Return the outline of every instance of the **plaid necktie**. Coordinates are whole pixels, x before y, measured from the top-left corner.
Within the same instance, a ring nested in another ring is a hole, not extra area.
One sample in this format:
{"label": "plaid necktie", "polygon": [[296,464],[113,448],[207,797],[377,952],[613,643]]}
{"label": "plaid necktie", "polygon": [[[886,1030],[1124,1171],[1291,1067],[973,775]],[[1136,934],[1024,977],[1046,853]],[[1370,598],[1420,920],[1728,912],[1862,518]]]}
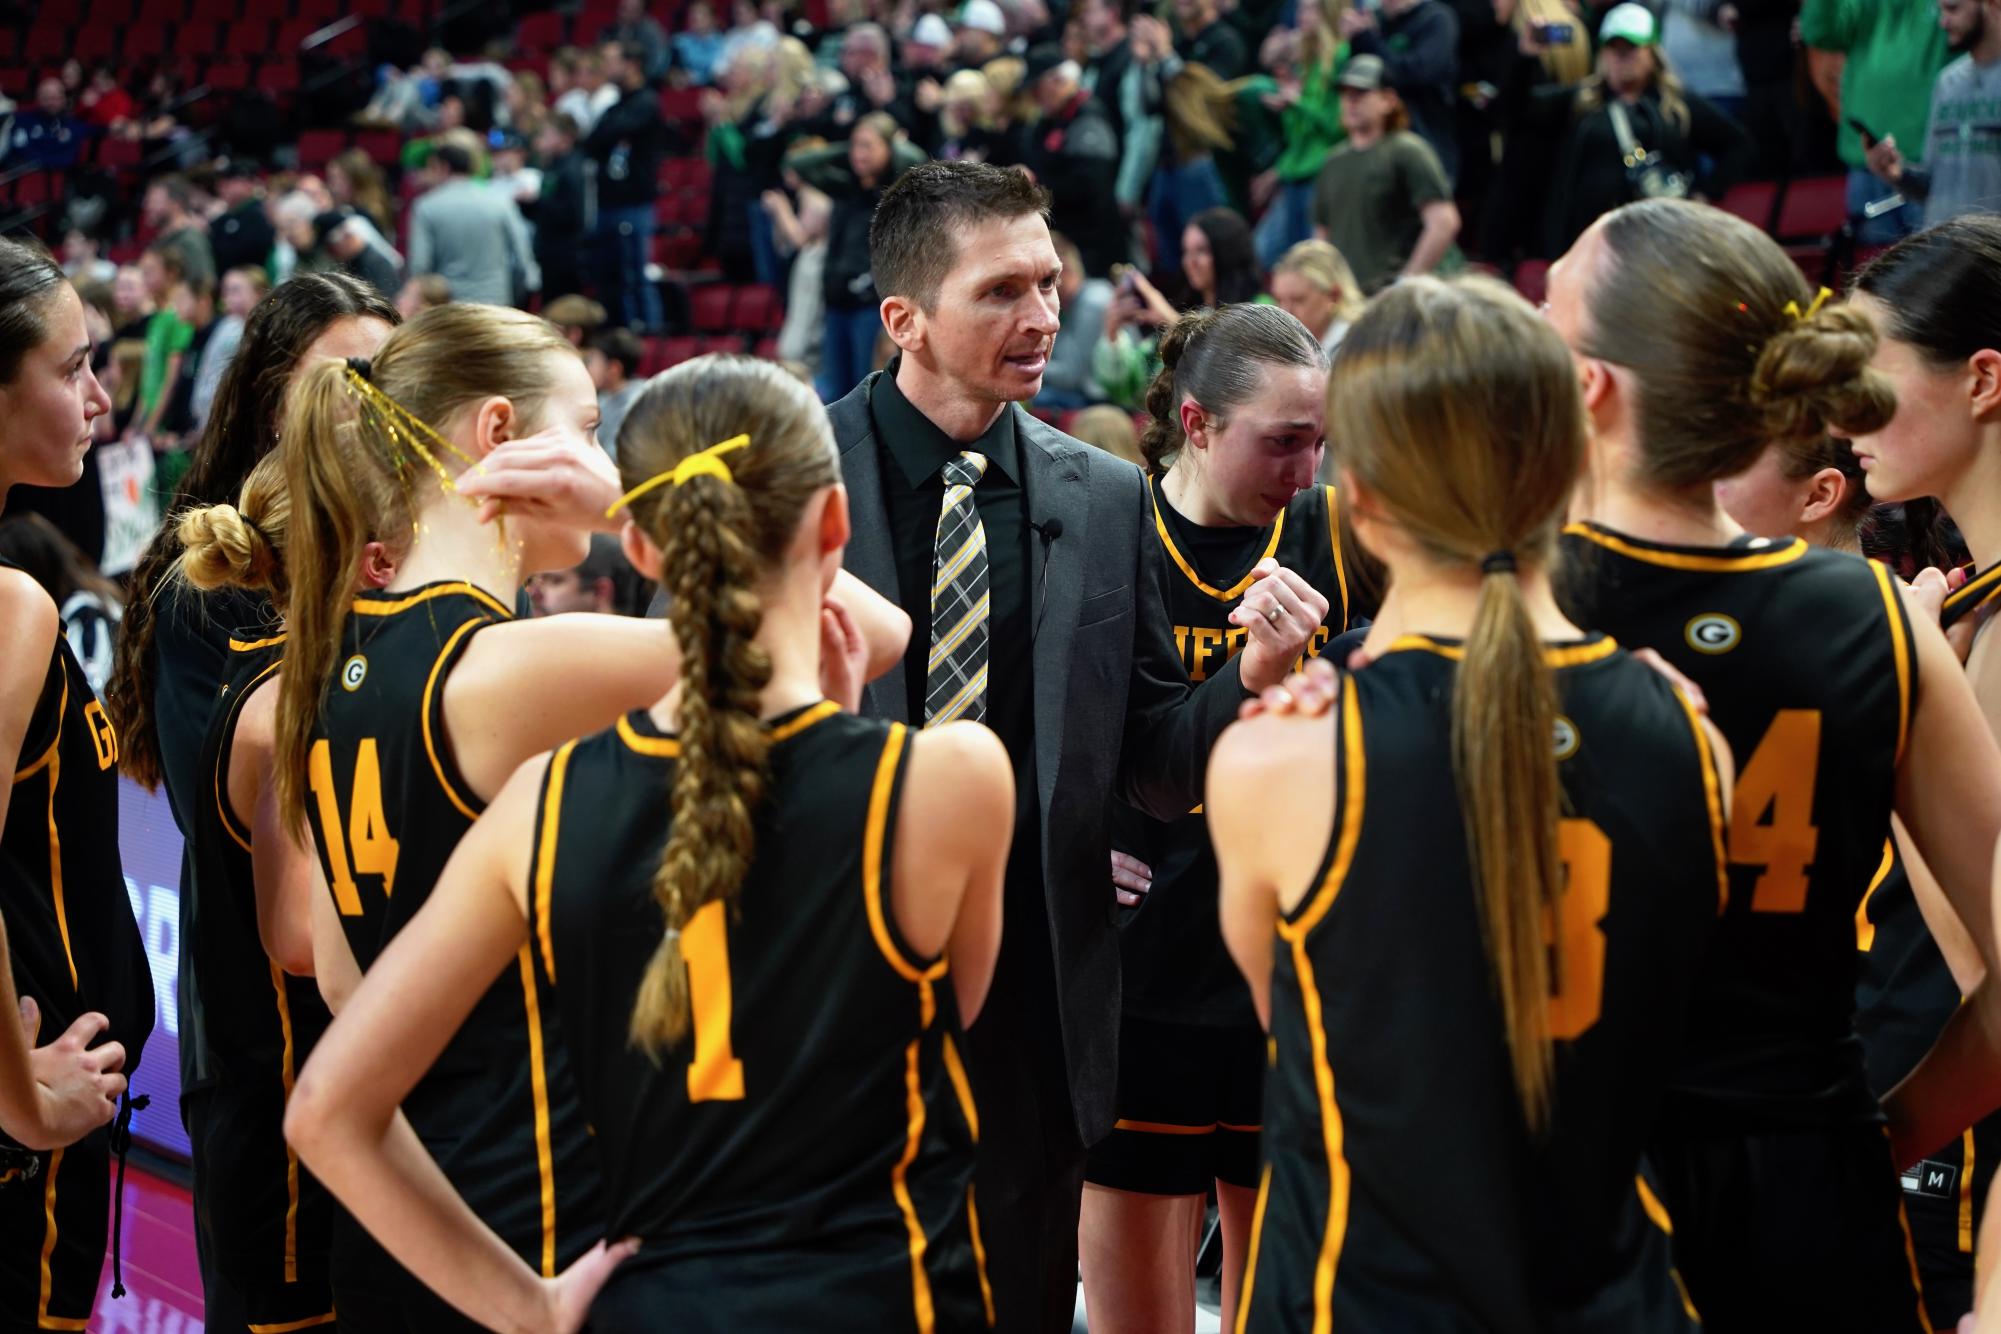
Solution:
{"label": "plaid necktie", "polygon": [[989,462],[986,456],[967,450],[945,464],[941,470],[946,486],[936,533],[935,575],[931,591],[931,634],[926,693],[925,725],[961,719],[984,720],[988,670],[989,579],[985,530],[974,501],[974,491]]}

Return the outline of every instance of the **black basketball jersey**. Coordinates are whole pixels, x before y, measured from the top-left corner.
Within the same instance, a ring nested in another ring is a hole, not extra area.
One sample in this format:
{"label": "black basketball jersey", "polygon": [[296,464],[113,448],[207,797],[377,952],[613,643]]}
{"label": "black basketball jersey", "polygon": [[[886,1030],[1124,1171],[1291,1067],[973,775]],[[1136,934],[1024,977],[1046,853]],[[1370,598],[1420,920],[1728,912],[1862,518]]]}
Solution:
{"label": "black basketball jersey", "polygon": [[[139,1065],[154,1022],[154,985],[122,871],[118,842],[117,737],[59,627],[43,684],[13,768],[11,795],[0,840],[0,916],[4,916],[16,994],[34,998],[41,1014],[36,1046],[56,1041],[84,1012],[102,1012],[111,1022],[100,1040],[123,1043],[128,1077]],[[32,1152],[0,1133],[0,1326],[51,1320],[44,1328],[82,1328],[94,1298],[106,1240],[104,1171],[109,1133],[102,1128],[66,1150]]]}
{"label": "black basketball jersey", "polygon": [[[1153,888],[1141,906],[1124,914],[1120,929],[1124,1011],[1154,1020],[1255,1027],[1256,1017],[1245,981],[1221,944],[1217,912],[1217,869],[1206,823],[1199,807],[1173,822],[1159,822],[1122,804],[1115,805],[1113,846],[1143,861],[1154,870]],[[1316,485],[1300,492],[1266,529],[1201,529],[1178,514],[1151,480],[1156,531],[1166,559],[1156,563],[1159,595],[1172,620],[1177,648],[1191,680],[1199,684],[1240,652],[1249,633],[1227,619],[1254,581],[1251,571],[1261,560],[1274,557],[1329,600],[1326,622],[1313,636],[1306,656],[1315,655],[1349,624],[1347,573],[1340,538],[1336,487]]]}
{"label": "black basketball jersey", "polygon": [[1566,598],[1572,619],[1635,647],[1651,647],[1700,686],[1737,762],[1728,902],[1692,1004],[1687,1056],[1671,1099],[1672,1116],[1687,1131],[1868,1124],[1881,1118],[1854,1033],[1854,915],[1881,861],[1917,679],[1910,628],[1889,573],[1879,565],[1793,540],[1742,539],[1728,548],[1686,548],[1642,542],[1587,524],[1566,529]]}
{"label": "black basketball jersey", "polygon": [[824,702],[773,721],[768,795],[756,817],[756,858],[734,901],[701,907],[680,934],[691,990],[690,1037],[653,1059],[627,1041],[633,1000],[664,929],[651,886],[668,833],[678,744],[637,711],[606,732],[564,745],[552,758],[539,805],[532,884],[537,949],[554,978],[582,1098],[606,1167],[606,1236],[640,1236],[643,1250],[614,1273],[592,1315],[606,1329],[940,1331],[986,1328],[992,1320],[971,1178],[978,1117],[960,1054],[964,1043],[944,959],[919,955],[900,937],[890,905],[891,852],[910,734],[903,725],[855,718]]}
{"label": "black basketball jersey", "polygon": [[1964,585],[1948,594],[1941,607],[1940,622],[1942,627],[1949,628],[1963,618],[1980,610],[2001,597],[2001,564],[1972,574]]}
{"label": "black basketball jersey", "polygon": [[[457,769],[445,731],[444,683],[477,631],[510,618],[508,607],[467,582],[441,582],[398,593],[363,593],[355,601],[310,749],[307,809],[324,873],[358,963],[367,969],[390,937],[421,908],[454,848],[483,807]],[[410,1121],[468,1204],[532,1265],[550,1275],[596,1241],[597,1166],[577,1105],[566,1052],[549,1015],[549,982],[526,947],[487,993],[403,1106]]]}
{"label": "black basketball jersey", "polygon": [[288,976],[265,951],[259,933],[249,827],[230,806],[227,781],[242,706],[257,689],[275,689],[285,641],[281,636],[228,640],[229,654],[202,754],[207,802],[189,812],[195,877],[183,887],[182,1010],[198,1028],[199,1086],[210,1091],[189,1123],[197,1185],[196,1196],[218,1269],[234,1283],[246,1285],[325,1284],[332,1202],[283,1138],[283,1117],[295,1076],[331,1019],[313,979]]}
{"label": "black basketball jersey", "polygon": [[1691,708],[1661,677],[1601,637],[1545,650],[1557,676],[1561,710],[1554,739],[1565,804],[1560,836],[1567,882],[1550,931],[1560,938],[1549,1017],[1556,1044],[1552,1123],[1532,1138],[1519,1105],[1452,765],[1451,700],[1459,646],[1410,635],[1343,682],[1337,706],[1337,810],[1329,848],[1309,894],[1277,925],[1264,1131],[1265,1167],[1250,1244],[1245,1297],[1251,1331],[1489,1331],[1686,1331],[1692,1323],[1672,1271],[1658,1205],[1636,1176],[1648,1128],[1672,1071],[1688,992],[1717,913],[1723,875],[1721,796],[1710,750]]}

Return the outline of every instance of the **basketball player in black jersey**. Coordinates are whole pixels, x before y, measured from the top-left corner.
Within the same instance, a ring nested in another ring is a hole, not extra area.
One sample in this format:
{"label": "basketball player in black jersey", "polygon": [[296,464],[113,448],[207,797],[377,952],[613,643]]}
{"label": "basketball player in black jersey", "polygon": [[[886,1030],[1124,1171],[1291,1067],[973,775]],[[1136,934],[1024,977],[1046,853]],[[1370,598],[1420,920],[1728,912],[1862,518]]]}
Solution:
{"label": "basketball player in black jersey", "polygon": [[1671,1270],[1658,1202],[1638,1175],[1644,1140],[1679,1047],[1682,1011],[1721,899],[1729,753],[1683,695],[1604,636],[1582,632],[1558,611],[1547,571],[1587,433],[1574,373],[1560,341],[1514,293],[1487,282],[1413,279],[1378,298],[1348,334],[1329,386],[1328,435],[1359,539],[1390,568],[1396,617],[1370,631],[1371,664],[1343,679],[1331,717],[1254,719],[1227,732],[1212,759],[1206,803],[1223,879],[1223,933],[1272,1032],[1261,1185],[1238,1331],[1686,1331],[1695,1325]]}
{"label": "basketball player in black jersey", "polygon": [[[292,911],[256,914],[253,924],[276,928],[268,933],[235,931],[251,892],[247,879],[234,883],[236,845],[220,823],[208,729],[219,699],[244,706],[247,680],[226,691],[239,668],[273,653],[279,616],[262,588],[198,589],[172,576],[183,551],[179,514],[169,516],[136,566],[106,704],[121,734],[121,770],[147,788],[163,787],[184,843],[180,888],[181,1114],[190,1138],[196,1250],[202,1272],[204,1328],[235,1333],[329,1316],[327,1195],[304,1173],[295,1181],[282,1138],[282,1030],[270,971],[274,963],[293,977],[312,973],[307,897],[296,893]],[[400,317],[373,287],[344,273],[301,275],[279,287],[252,311],[177,499],[196,506],[235,502],[256,467],[272,469],[263,492],[282,494],[282,464],[275,454],[287,389],[303,365],[373,352]],[[326,1016],[310,981],[289,981],[295,1068]],[[273,836],[255,840],[260,861],[297,839]],[[204,871],[219,879],[213,911]],[[273,691],[252,717],[268,716]],[[231,644],[267,645],[246,653]]]}
{"label": "basketball player in black jersey", "polygon": [[[961,1330],[992,1321],[970,1180],[977,1119],[960,1056],[960,1017],[978,1013],[997,949],[1013,779],[1002,747],[982,726],[956,722],[920,732],[845,715],[821,697],[815,616],[839,565],[848,524],[825,415],[807,390],[765,363],[707,357],[662,375],[636,404],[620,439],[633,520],[626,547],[669,590],[688,679],[653,707],[524,766],[460,846],[427,906],[382,956],[306,1072],[291,1116],[295,1140],[401,1257],[471,1315],[502,1328],[574,1330],[608,1268],[630,1254],[591,1313],[599,1328]],[[479,1226],[391,1118],[417,1072],[437,1056],[491,977],[524,948],[560,981],[558,1004],[606,1171],[607,1236],[631,1238],[548,1283]]]}
{"label": "basketball player in black jersey", "polygon": [[[1195,1321],[1194,1254],[1209,1189],[1216,1189],[1223,1235],[1223,1309],[1232,1309],[1241,1277],[1256,1186],[1265,1042],[1241,976],[1223,948],[1216,926],[1216,872],[1206,823],[1199,811],[1165,824],[1121,806],[1114,819],[1114,847],[1150,871],[1150,892],[1122,896],[1136,902],[1121,925],[1121,1030],[1116,1128],[1087,1158],[1079,1241],[1088,1311],[1094,1324],[1109,1330],[1187,1330]],[[1162,335],[1142,449],[1149,463],[1159,586],[1190,680],[1203,681],[1238,651],[1247,634],[1229,619],[1265,560],[1295,571],[1326,599],[1330,611],[1310,650],[1347,628],[1349,596],[1334,488],[1313,485],[1321,454],[1327,358],[1312,333],[1275,306],[1244,304],[1185,315]]]}
{"label": "basketball player in black jersey", "polygon": [[[2001,297],[2001,224],[1991,217],[1967,216],[1908,239],[1881,256],[1857,278],[1853,303],[1873,319],[1882,337],[1873,365],[1895,386],[1899,408],[1890,423],[1855,440],[1871,493],[1886,502],[1931,497],[1944,504],[1976,558],[1975,573],[1943,599],[1941,624],[1972,643],[1967,669],[1990,729],[2001,727],[2001,655],[1984,631],[2001,587],[2001,523],[1991,454],[2001,431],[2001,324],[1989,303]],[[1907,880],[1899,863],[1869,895],[1861,928],[1868,943],[1857,1017],[1879,1089],[1913,1068],[1981,973],[1980,954],[1918,866]],[[1918,1259],[1935,1323],[1945,1328],[1973,1306],[1975,1234],[2001,1147],[2001,1117],[1989,1116],[1931,1152],[1904,1174],[1905,1198]],[[1912,894],[1913,885],[1931,892],[1923,904]]]}
{"label": "basketball player in black jersey", "polygon": [[[84,1329],[92,1312],[105,1250],[112,1136],[99,1127],[110,1118],[109,1098],[123,1096],[122,1076],[136,1069],[154,1019],[152,980],[125,888],[117,844],[116,735],[69,648],[51,597],[25,573],[7,565],[0,572],[0,803],[0,916],[6,924],[10,990],[36,1003],[28,1045],[48,1036],[54,1048],[33,1054],[36,1079],[95,1080],[107,1104],[88,1116],[89,1097],[61,1108],[55,1124],[25,1126],[37,1144],[0,1134],[0,1330]],[[69,486],[81,476],[92,422],[111,405],[91,370],[81,302],[46,253],[0,238],[0,500],[13,485]],[[22,1023],[20,1011],[0,1012],[0,1026]],[[87,1058],[80,1049],[103,1037]]]}
{"label": "basketball player in black jersey", "polygon": [[1594,428],[1591,465],[1566,542],[1566,609],[1579,622],[1656,651],[1698,684],[1740,764],[1728,900],[1692,1003],[1689,1040],[1652,1145],[1684,1278],[1710,1329],[1830,1328],[1884,1331],[1927,1329],[1894,1169],[1936,1148],[2001,1101],[2001,1061],[1982,1036],[2001,992],[1985,983],[1948,1025],[1938,1047],[1887,1101],[1893,1150],[1854,1035],[1854,914],[1881,861],[1893,808],[1991,963],[1990,863],[2001,816],[2001,761],[1948,646],[1926,618],[1908,616],[1899,584],[1882,567],[1795,541],[1748,538],[1716,505],[1712,484],[1750,468],[1769,444],[1879,427],[1895,408],[1889,386],[1868,365],[1876,337],[1864,315],[1816,297],[1771,238],[1726,213],[1656,200],[1602,218],[1552,271],[1549,315],[1577,359]]}

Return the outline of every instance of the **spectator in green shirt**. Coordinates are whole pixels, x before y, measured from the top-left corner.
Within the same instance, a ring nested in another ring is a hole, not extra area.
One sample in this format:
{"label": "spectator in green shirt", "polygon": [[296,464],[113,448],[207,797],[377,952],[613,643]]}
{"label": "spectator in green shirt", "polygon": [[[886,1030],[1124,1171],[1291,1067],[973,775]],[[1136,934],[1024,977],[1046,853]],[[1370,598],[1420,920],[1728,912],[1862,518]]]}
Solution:
{"label": "spectator in green shirt", "polygon": [[1949,57],[1945,35],[1939,24],[1937,0],[1805,0],[1800,17],[1801,38],[1808,47],[1844,53],[1838,150],[1848,169],[1848,213],[1856,221],[1857,239],[1865,245],[1889,244],[1921,226],[1921,208],[1909,203],[1872,220],[1865,217],[1866,206],[1890,193],[1871,171],[1857,121],[1877,140],[1893,134],[1899,144],[1923,147],[1932,82]]}
{"label": "spectator in green shirt", "polygon": [[140,267],[155,308],[146,325],[145,348],[136,403],[128,434],[132,438],[150,441],[155,455],[154,490],[165,509],[187,469],[188,455],[161,434],[161,425],[195,333],[193,327],[178,315],[172,295],[188,284],[186,265],[179,250],[170,244],[157,242],[143,254]]}
{"label": "spectator in green shirt", "polygon": [[1270,271],[1292,246],[1313,236],[1312,204],[1317,176],[1328,154],[1346,139],[1336,78],[1348,55],[1347,44],[1340,39],[1327,13],[1341,7],[1340,0],[1300,0],[1297,29],[1276,31],[1266,40],[1261,62],[1277,73],[1268,90],[1262,90],[1265,104],[1277,112],[1282,125],[1284,147],[1273,167],[1252,182],[1253,204],[1267,209],[1255,230],[1259,266]]}

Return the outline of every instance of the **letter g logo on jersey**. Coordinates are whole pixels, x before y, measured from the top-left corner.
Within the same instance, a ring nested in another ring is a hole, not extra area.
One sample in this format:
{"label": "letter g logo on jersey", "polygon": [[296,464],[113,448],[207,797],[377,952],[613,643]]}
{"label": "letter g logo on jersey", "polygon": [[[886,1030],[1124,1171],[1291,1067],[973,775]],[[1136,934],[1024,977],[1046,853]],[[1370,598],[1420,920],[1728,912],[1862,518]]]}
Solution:
{"label": "letter g logo on jersey", "polygon": [[1703,654],[1718,655],[1729,652],[1738,645],[1742,637],[1741,627],[1733,617],[1719,613],[1710,613],[1697,616],[1688,622],[1685,631],[1685,639],[1689,647]]}
{"label": "letter g logo on jersey", "polygon": [[357,690],[362,685],[367,673],[368,665],[364,655],[356,654],[349,658],[343,666],[340,677],[344,689],[350,692]]}

